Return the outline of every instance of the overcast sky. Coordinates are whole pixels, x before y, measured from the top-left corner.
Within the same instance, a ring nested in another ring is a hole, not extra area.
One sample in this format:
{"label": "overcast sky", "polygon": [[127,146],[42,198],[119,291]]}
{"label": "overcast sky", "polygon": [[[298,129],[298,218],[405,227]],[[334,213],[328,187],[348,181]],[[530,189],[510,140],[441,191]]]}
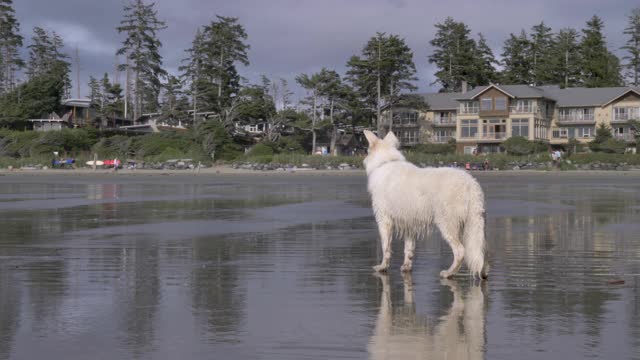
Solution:
{"label": "overcast sky", "polygon": [[[159,18],[167,23],[168,28],[160,33],[165,67],[171,72],[175,72],[198,27],[208,23],[218,15],[238,17],[248,33],[250,67],[239,66],[240,74],[252,81],[256,81],[262,73],[272,78],[284,77],[298,96],[303,94],[295,84],[294,77],[298,74],[318,71],[322,66],[335,69],[343,75],[346,62],[350,56],[359,53],[366,41],[378,31],[396,34],[404,38],[414,52],[414,61],[418,69],[419,91],[435,91],[438,87],[429,85],[434,81],[434,69],[426,62],[431,50],[428,43],[434,36],[434,24],[441,22],[448,16],[467,24],[474,35],[479,32],[484,33],[496,57],[502,52],[502,44],[510,33],[519,33],[522,28],[528,29],[542,20],[555,31],[564,27],[582,29],[586,21],[596,13],[603,19],[609,48],[621,56],[619,49],[626,40],[622,33],[631,9],[640,5],[637,0],[505,0],[497,1],[475,0],[277,0],[156,0]],[[78,45],[81,61],[82,96],[86,95],[86,85],[89,75],[100,77],[105,72],[113,73],[116,50],[123,39],[115,29],[122,17],[123,0],[13,0],[27,46],[34,26],[41,26],[62,34],[69,53]]]}

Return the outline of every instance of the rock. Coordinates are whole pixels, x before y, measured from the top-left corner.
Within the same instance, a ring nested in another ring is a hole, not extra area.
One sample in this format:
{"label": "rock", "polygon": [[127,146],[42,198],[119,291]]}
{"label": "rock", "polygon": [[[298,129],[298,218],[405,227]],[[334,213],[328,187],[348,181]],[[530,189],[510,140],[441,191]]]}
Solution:
{"label": "rock", "polygon": [[511,169],[516,170],[520,170],[520,166],[516,166],[518,165],[515,166]]}
{"label": "rock", "polygon": [[301,168],[309,168],[310,166],[308,164],[304,163],[302,165],[301,163]]}

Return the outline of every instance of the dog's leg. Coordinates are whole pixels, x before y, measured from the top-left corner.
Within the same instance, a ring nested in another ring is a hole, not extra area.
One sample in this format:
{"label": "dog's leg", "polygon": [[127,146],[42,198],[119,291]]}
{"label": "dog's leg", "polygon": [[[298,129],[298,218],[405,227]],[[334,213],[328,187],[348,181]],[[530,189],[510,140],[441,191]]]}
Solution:
{"label": "dog's leg", "polygon": [[392,231],[392,222],[390,218],[385,217],[381,217],[377,220],[378,225],[382,248],[383,254],[382,262],[380,264],[373,267],[375,271],[382,272],[387,270],[390,264],[391,253]]}
{"label": "dog's leg", "polygon": [[444,270],[440,272],[440,277],[445,278],[449,278],[457,273],[462,263],[464,256],[465,251],[464,246],[460,243],[459,239],[459,235],[457,230],[457,226],[447,227],[449,226],[439,226],[442,235],[451,247],[453,254],[454,258],[452,264],[448,270]]}
{"label": "dog's leg", "polygon": [[404,262],[401,268],[401,272],[410,272],[412,269],[412,261],[414,256],[415,246],[415,238],[411,236],[405,236],[404,255],[405,253]]}

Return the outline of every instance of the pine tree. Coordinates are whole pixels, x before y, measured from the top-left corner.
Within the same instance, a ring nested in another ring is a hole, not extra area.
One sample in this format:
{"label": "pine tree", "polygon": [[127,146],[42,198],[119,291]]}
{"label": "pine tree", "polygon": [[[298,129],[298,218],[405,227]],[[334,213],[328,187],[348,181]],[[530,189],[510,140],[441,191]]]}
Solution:
{"label": "pine tree", "polygon": [[39,27],[35,27],[32,42],[28,47],[29,51],[29,59],[26,72],[30,80],[40,76],[53,74],[60,76],[63,86],[63,92],[62,96],[68,98],[70,91],[71,83],[69,75],[70,71],[70,63],[66,60],[70,57],[61,51],[64,46],[62,38],[56,32],[49,32],[44,29]]}
{"label": "pine tree", "polygon": [[172,75],[167,76],[167,82],[163,86],[164,91],[163,92],[162,111],[163,115],[172,119],[182,117],[183,113],[182,112],[188,109],[180,109],[181,105],[180,100],[182,92],[182,84],[179,78]]}
{"label": "pine tree", "polygon": [[376,110],[376,119],[379,135],[383,134],[385,125],[382,118],[381,110],[384,105],[393,103],[398,94],[405,90],[413,91],[416,87],[411,83],[416,80],[415,75],[416,71],[413,59],[413,53],[403,40],[394,34],[388,36],[383,33],[377,33],[375,37],[371,38],[362,50],[362,56],[352,56],[348,63],[347,79],[351,82],[365,104]]}
{"label": "pine tree", "polygon": [[471,72],[474,77],[469,83],[473,86],[484,86],[498,81],[498,74],[495,67],[498,62],[495,58],[493,53],[487,44],[484,36],[482,33],[478,33],[478,38],[474,60],[474,70]]}
{"label": "pine tree", "polygon": [[640,86],[640,8],[632,9],[632,13],[629,16],[629,22],[627,27],[625,28],[624,33],[629,36],[625,46],[621,48],[627,51],[629,53],[622,58],[628,62],[625,65],[626,71],[625,75],[631,85],[636,87]]}
{"label": "pine tree", "polygon": [[16,85],[16,72],[25,65],[19,55],[18,50],[23,44],[23,39],[19,32],[19,23],[15,16],[15,12],[13,8],[12,0],[0,0],[0,95],[12,90]]}
{"label": "pine tree", "polygon": [[34,34],[31,40],[31,44],[27,47],[29,50],[29,60],[28,60],[26,73],[30,79],[47,72],[50,66],[51,58],[51,49],[53,44],[47,31],[40,27],[34,27],[33,31]]}
{"label": "pine tree", "polygon": [[312,124],[311,122],[312,142],[311,154],[314,154],[316,147],[316,129],[318,110],[322,89],[322,77],[321,73],[327,69],[323,68],[320,73],[313,74],[310,76],[306,74],[297,75],[296,80],[299,85],[307,91],[308,99],[311,104]]}
{"label": "pine tree", "polygon": [[555,36],[552,51],[552,68],[551,72],[552,78],[552,83],[559,84],[563,87],[574,87],[580,85],[581,68],[580,51],[578,42],[579,36],[575,29],[567,28],[559,31]]}
{"label": "pine tree", "polygon": [[100,83],[97,79],[92,76],[91,75],[89,81],[88,85],[90,92],[89,98],[90,98],[92,106],[96,106],[98,105],[100,101],[102,96]]}
{"label": "pine tree", "polygon": [[158,98],[161,88],[161,79],[165,77],[167,73],[162,67],[162,58],[158,50],[163,46],[161,42],[157,37],[157,32],[166,28],[165,23],[157,19],[157,12],[154,8],[154,3],[147,4],[142,0],[133,0],[128,4],[124,6],[124,18],[117,29],[119,33],[124,33],[126,37],[121,48],[117,51],[117,55],[124,55],[129,59],[128,63],[120,66],[120,70],[125,70],[128,66],[134,73],[134,119],[138,118],[144,111],[155,111],[158,107]]}
{"label": "pine tree", "polygon": [[475,83],[476,79],[475,69],[477,71],[478,59],[473,55],[477,54],[475,41],[469,37],[470,31],[466,25],[461,22],[456,22],[453,18],[449,17],[442,23],[436,24],[437,31],[434,39],[430,40],[430,45],[434,47],[433,53],[428,58],[429,63],[435,64],[438,70],[435,74],[438,80],[436,82],[440,83],[444,92],[455,92],[461,90],[463,81],[467,81],[472,86],[480,85]]}
{"label": "pine tree", "polygon": [[250,64],[249,63],[247,52],[250,46],[245,43],[247,36],[246,32],[243,26],[238,23],[238,18],[220,16],[216,16],[217,20],[204,28],[204,32],[205,47],[209,50],[207,55],[211,58],[206,65],[205,69],[214,80],[217,86],[216,101],[219,109],[229,105],[231,96],[238,92],[240,79],[235,64],[240,63],[246,66]]}
{"label": "pine tree", "polygon": [[509,38],[505,41],[502,55],[503,69],[501,74],[502,82],[506,84],[531,84],[533,79],[532,74],[532,65],[530,53],[530,42],[525,31],[523,29],[520,35],[516,36],[512,33]]}
{"label": "pine tree", "polygon": [[190,83],[189,90],[194,107],[201,111],[214,111],[220,113],[231,104],[233,96],[238,94],[240,90],[240,77],[236,68],[237,63],[245,65],[249,64],[247,52],[250,46],[245,43],[247,35],[242,25],[238,23],[238,18],[217,16],[217,20],[197,31],[191,48],[186,50],[188,57],[183,60],[184,65],[180,67],[181,77],[186,81]]}
{"label": "pine tree", "polygon": [[619,86],[621,82],[619,61],[615,55],[608,51],[603,33],[602,32],[604,24],[599,17],[594,15],[587,23],[587,27],[581,31],[584,35],[580,44],[580,53],[582,69],[581,82],[587,87],[604,87]]}
{"label": "pine tree", "polygon": [[533,26],[531,30],[529,56],[531,57],[532,83],[536,85],[541,85],[550,83],[553,79],[552,75],[553,61],[552,50],[554,45],[552,32],[550,27],[547,27],[542,21],[540,24]]}

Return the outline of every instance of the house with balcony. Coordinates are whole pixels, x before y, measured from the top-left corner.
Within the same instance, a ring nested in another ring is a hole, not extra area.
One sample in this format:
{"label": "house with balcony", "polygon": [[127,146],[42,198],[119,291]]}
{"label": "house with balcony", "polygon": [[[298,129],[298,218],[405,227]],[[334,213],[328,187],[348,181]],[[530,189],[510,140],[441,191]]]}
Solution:
{"label": "house with balcony", "polygon": [[555,101],[546,94],[544,87],[534,87],[526,85],[493,85],[478,87],[456,98],[459,104],[457,119],[456,136],[457,152],[471,153],[475,150],[481,153],[502,152],[501,143],[511,136],[522,136],[530,140],[539,140],[548,141],[549,135],[549,130],[555,105]]}
{"label": "house with balcony", "polygon": [[629,120],[640,120],[640,89],[629,87],[613,87],[609,88],[579,88],[553,89],[548,93],[556,99],[557,105],[557,112],[554,116],[551,132],[551,145],[566,143],[570,138],[574,138],[581,142],[585,143],[593,140],[597,125],[602,123],[612,128],[614,137],[624,140],[630,143],[635,141],[628,123]]}
{"label": "house with balcony", "polygon": [[410,146],[419,143],[445,143],[455,138],[457,151],[461,153],[483,153],[503,151],[502,142],[513,136],[522,136],[530,140],[537,140],[549,143],[550,147],[561,147],[572,138],[584,143],[592,141],[598,124],[604,124],[612,128],[614,137],[633,143],[635,139],[628,122],[632,120],[640,120],[640,89],[629,87],[595,88],[568,88],[562,89],[558,86],[500,85],[492,84],[461,93],[443,93],[421,94],[430,108],[421,112],[410,109],[394,109],[392,129],[400,139],[403,146]]}

